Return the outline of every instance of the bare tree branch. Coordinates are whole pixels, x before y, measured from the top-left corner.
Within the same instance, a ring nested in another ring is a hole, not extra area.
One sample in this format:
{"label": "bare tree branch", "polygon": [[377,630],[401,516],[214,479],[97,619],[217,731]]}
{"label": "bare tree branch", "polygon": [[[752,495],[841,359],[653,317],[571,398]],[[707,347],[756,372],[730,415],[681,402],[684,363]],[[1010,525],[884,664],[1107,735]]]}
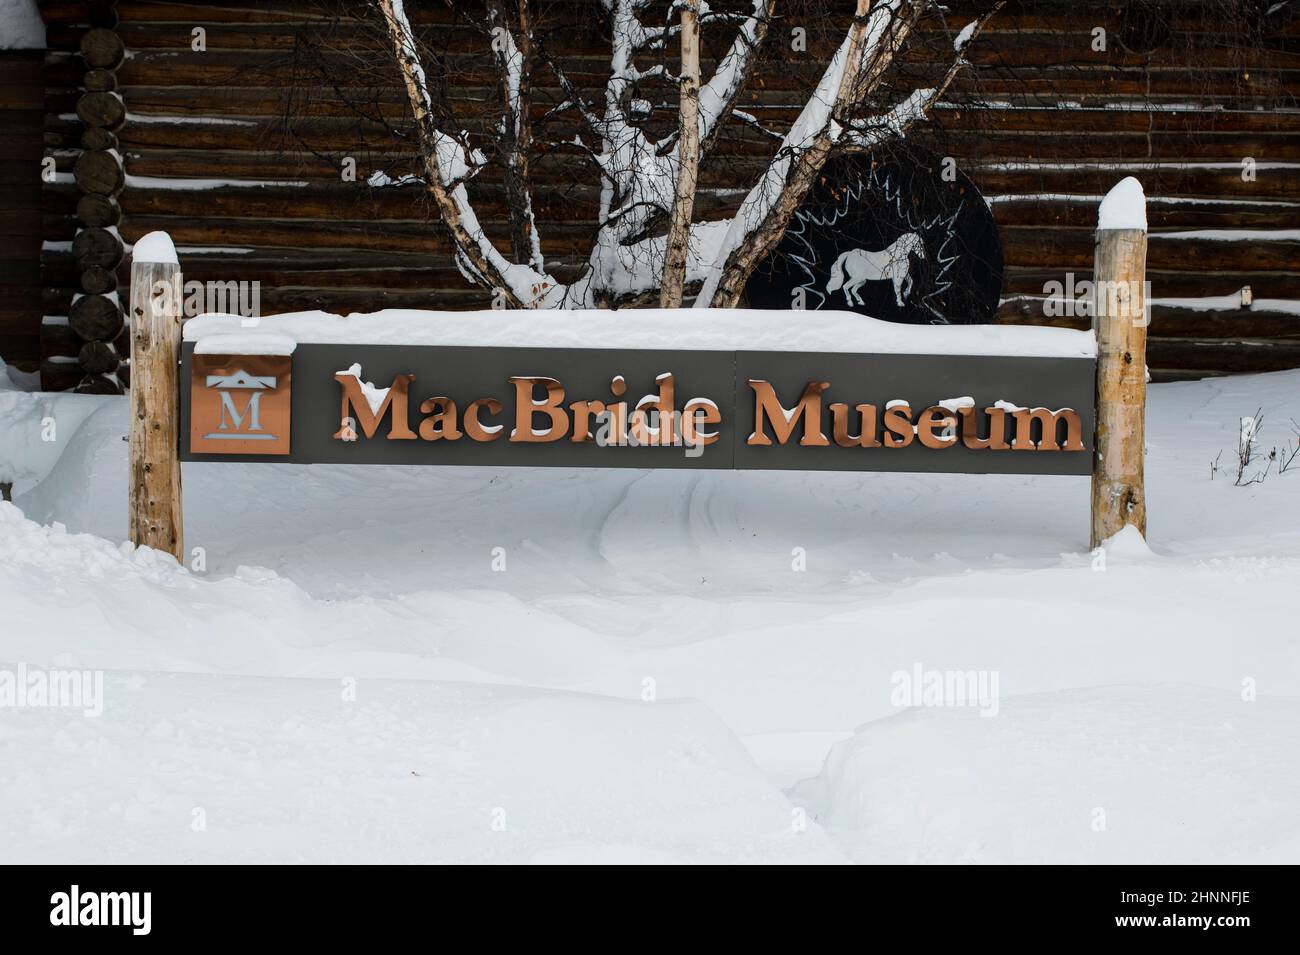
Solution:
{"label": "bare tree branch", "polygon": [[532,130],[530,112],[531,67],[532,55],[531,17],[528,0],[517,0],[516,23],[512,24],[506,8],[506,0],[487,0],[488,22],[491,29],[491,45],[497,65],[503,105],[500,146],[504,161],[508,216],[510,220],[512,256],[515,261],[527,261],[536,272],[544,272],[544,260],[534,214],[529,169]]}
{"label": "bare tree branch", "polygon": [[510,264],[486,236],[469,201],[464,181],[482,162],[466,144],[441,131],[433,121],[429,91],[412,31],[401,0],[376,0],[383,15],[404,82],[419,137],[421,158],[426,174],[426,187],[433,197],[456,249],[458,263],[470,279],[495,290],[513,307],[532,307],[538,304],[553,284],[547,277],[526,266]]}
{"label": "bare tree branch", "polygon": [[847,36],[827,68],[818,89],[788,133],[773,162],[742,204],[697,299],[696,306],[735,307],[754,268],[774,250],[830,153],[840,147],[864,149],[901,134],[916,120],[924,118],[931,106],[945,92],[964,61],[962,53],[989,18],[1002,6],[1001,0],[963,31],[955,47],[955,61],[938,87],[915,91],[882,117],[855,121],[850,114],[874,94],[928,5],[928,0],[858,0],[856,16]]}
{"label": "bare tree branch", "polygon": [[777,156],[742,203],[695,304],[701,307],[735,307],[752,270],[775,247],[831,151],[837,129],[856,97],[866,95],[871,77],[878,83],[888,61],[909,29],[903,24],[914,21],[920,12],[902,12],[905,0],[881,0],[873,8],[870,0],[857,0],[856,14],[845,39],[828,66],[817,89],[786,136]]}
{"label": "bare tree branch", "polygon": [[903,136],[912,125],[927,118],[930,110],[944,95],[961,69],[969,65],[961,55],[980,33],[985,25],[1005,4],[1005,0],[999,1],[964,29],[955,48],[957,55],[938,85],[932,88],[916,90],[884,115],[849,123],[836,145],[836,150],[848,153],[869,151],[887,140]]}

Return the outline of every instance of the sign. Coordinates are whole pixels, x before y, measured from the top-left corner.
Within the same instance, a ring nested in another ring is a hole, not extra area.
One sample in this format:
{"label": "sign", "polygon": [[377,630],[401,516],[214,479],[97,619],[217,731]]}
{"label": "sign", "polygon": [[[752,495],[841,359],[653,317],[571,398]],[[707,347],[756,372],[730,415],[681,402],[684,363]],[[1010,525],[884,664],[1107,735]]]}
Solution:
{"label": "sign", "polygon": [[195,453],[257,455],[289,455],[291,446],[291,356],[229,356],[195,355],[192,361],[191,417],[188,430],[190,447]]}
{"label": "sign", "polygon": [[1054,474],[1091,474],[1096,360],[1090,358],[792,352],[329,344],[299,343],[291,356],[195,355],[192,341],[182,351],[181,455],[184,460],[512,466],[835,470]]}
{"label": "sign", "polygon": [[974,185],[953,163],[917,147],[906,145],[868,156],[850,156],[828,162],[772,254],[756,268],[745,288],[745,301],[754,308],[851,310],[882,320],[912,324],[983,324],[992,321],[1000,300],[1003,262],[998,229],[987,204]]}

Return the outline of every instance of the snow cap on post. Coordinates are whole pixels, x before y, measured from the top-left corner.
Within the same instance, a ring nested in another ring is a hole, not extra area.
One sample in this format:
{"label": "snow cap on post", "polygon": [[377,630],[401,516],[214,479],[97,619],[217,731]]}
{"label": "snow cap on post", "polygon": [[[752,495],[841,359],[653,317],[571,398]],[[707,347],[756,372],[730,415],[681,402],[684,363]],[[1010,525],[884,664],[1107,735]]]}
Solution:
{"label": "snow cap on post", "polygon": [[1134,177],[1130,176],[1117,183],[1102,200],[1099,210],[1098,230],[1134,230],[1147,231],[1146,207],[1144,190],[1140,182]]}
{"label": "snow cap on post", "polygon": [[155,231],[147,234],[134,244],[132,252],[132,261],[138,263],[142,262],[164,264],[179,265],[177,254],[171,236],[165,231]]}

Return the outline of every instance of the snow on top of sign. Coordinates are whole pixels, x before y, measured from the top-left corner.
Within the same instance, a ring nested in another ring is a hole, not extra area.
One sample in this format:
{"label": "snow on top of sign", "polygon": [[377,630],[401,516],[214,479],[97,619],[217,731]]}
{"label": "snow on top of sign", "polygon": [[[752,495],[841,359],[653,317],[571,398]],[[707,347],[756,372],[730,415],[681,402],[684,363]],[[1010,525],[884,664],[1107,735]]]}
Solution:
{"label": "snow on top of sign", "polygon": [[205,335],[196,345],[194,354],[233,355],[261,355],[284,356],[293,354],[297,343],[294,339],[288,336],[276,334],[242,334],[234,332]]}
{"label": "snow on top of sign", "polygon": [[1147,230],[1146,202],[1143,187],[1135,177],[1130,176],[1123,179],[1109,191],[1100,204],[1098,226],[1098,230],[1131,229]]}
{"label": "snow on top of sign", "polygon": [[975,406],[974,398],[970,396],[956,397],[958,398],[943,399],[937,402],[937,406],[941,407],[951,412],[958,412],[963,409],[972,408]]}
{"label": "snow on top of sign", "polygon": [[172,239],[166,231],[155,231],[145,235],[134,244],[132,252],[133,261],[140,262],[171,264],[178,264],[177,254]]}
{"label": "snow on top of sign", "polygon": [[494,310],[455,312],[394,309],[342,316],[316,311],[262,317],[257,327],[243,327],[247,319],[227,314],[203,314],[184,324],[184,340],[203,343],[209,336],[235,334],[249,340],[251,348],[260,336],[284,336],[299,343],[423,345],[497,347],[825,352],[1094,358],[1097,352],[1093,332],[1041,327],[983,325],[955,326],[908,325],[885,322],[846,311],[680,309],[592,310]]}
{"label": "snow on top of sign", "polygon": [[354,363],[348,369],[337,372],[338,375],[346,375],[356,378],[359,384],[361,392],[370,408],[372,413],[378,414],[388,396],[390,388],[379,388],[373,383],[362,378],[362,369],[360,363]]}

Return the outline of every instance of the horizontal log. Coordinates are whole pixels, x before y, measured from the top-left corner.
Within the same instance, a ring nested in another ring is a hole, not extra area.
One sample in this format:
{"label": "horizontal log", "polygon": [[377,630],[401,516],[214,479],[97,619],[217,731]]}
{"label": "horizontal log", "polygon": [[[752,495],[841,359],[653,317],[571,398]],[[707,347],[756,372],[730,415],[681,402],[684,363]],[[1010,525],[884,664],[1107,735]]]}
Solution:
{"label": "horizontal log", "polygon": [[121,382],[112,376],[104,374],[86,374],[73,389],[76,393],[103,395],[117,395],[125,392]]}
{"label": "horizontal log", "polygon": [[73,389],[79,384],[83,376],[79,364],[75,362],[70,363],[46,358],[41,361],[40,372],[41,390],[46,391],[64,391]]}
{"label": "horizontal log", "polygon": [[358,311],[365,312],[389,308],[400,308],[446,310],[466,310],[490,308],[492,295],[485,290],[465,285],[460,289],[397,290],[385,289],[341,290],[318,290],[306,288],[272,288],[263,290],[261,301],[263,315],[317,309],[342,314]]}
{"label": "horizontal log", "polygon": [[41,191],[40,204],[42,212],[53,215],[69,215],[74,214],[80,194],[73,182],[44,183]]}
{"label": "horizontal log", "polygon": [[[1147,265],[1150,269],[1213,270],[1242,270],[1245,264],[1261,271],[1290,271],[1300,259],[1300,241],[1253,239],[1241,241],[1220,241],[1205,239],[1165,239],[1157,232],[1149,236]],[[1058,229],[1024,226],[1012,226],[1000,229],[1005,261],[1019,265],[1039,265],[1049,263],[1063,267],[1078,268],[1090,267],[1093,255],[1093,231],[1086,229]]]}
{"label": "horizontal log", "polygon": [[[1142,65],[1147,59],[1157,64],[1171,58],[1231,51],[1258,57],[1267,52],[1288,53],[1294,48],[1293,38],[1280,31],[1266,30],[1257,36],[1233,36],[1222,17],[1185,22],[1187,27],[1170,41],[1148,51],[1130,49],[1121,36],[1111,36],[1105,50],[1094,50],[1093,27],[1116,23],[1111,17],[1010,20],[994,16],[975,48],[998,52],[1027,47],[1034,62],[1059,62],[1064,56],[1075,62],[1109,62],[1114,65]],[[384,48],[383,22],[373,7],[359,6],[368,16],[318,20],[302,16],[294,25],[284,21],[262,23],[218,21],[202,15],[177,22],[126,20],[118,29],[133,50],[178,50],[190,48],[190,27],[204,26],[208,51],[293,51],[295,42],[358,51]],[[581,14],[571,3],[549,16],[539,13],[533,18],[542,42],[556,51],[609,56],[608,31],[593,10]],[[483,50],[488,41],[474,15],[414,6],[410,10],[418,41],[440,53]],[[786,11],[783,27],[807,26],[808,49],[795,54],[828,57],[850,22],[842,8],[834,24],[812,23],[796,9]],[[928,18],[912,38],[913,46],[951,54],[954,29],[943,28],[938,18]],[[733,35],[730,28],[705,29],[706,49]],[[647,23],[655,20],[652,13],[642,16]]]}
{"label": "horizontal log", "polygon": [[76,212],[77,217],[85,226],[100,227],[116,226],[121,221],[121,210],[116,200],[109,197],[97,195],[84,195],[77,201]]}
{"label": "horizontal log", "polygon": [[[41,290],[43,316],[61,316],[65,318],[70,310],[73,299],[78,294],[73,287],[58,287],[45,284]],[[71,338],[76,341],[76,347],[69,353],[75,357],[76,351],[80,346],[80,340],[65,323],[64,327]]]}
{"label": "horizontal log", "polygon": [[117,278],[111,270],[101,267],[93,266],[83,270],[80,276],[81,289],[88,294],[100,294],[115,291],[117,287]]}
{"label": "horizontal log", "polygon": [[84,75],[88,68],[78,55],[51,49],[46,54],[45,65],[46,88],[80,89],[84,84]]}
{"label": "horizontal log", "polygon": [[82,58],[88,67],[95,68],[114,69],[122,63],[125,55],[125,46],[121,37],[111,29],[98,27],[87,31],[80,39],[80,50]]}
{"label": "horizontal log", "polygon": [[75,238],[76,234],[82,227],[82,223],[73,215],[42,215],[42,225],[41,238],[45,241],[70,244]]}
{"label": "horizontal log", "polygon": [[[55,355],[75,357],[82,343],[80,339],[65,321],[59,322],[42,322],[41,338],[42,342],[42,357]],[[70,298],[62,307],[62,314],[66,315],[70,305]],[[55,315],[60,313],[47,309],[46,314]],[[42,306],[56,303],[44,301]]]}
{"label": "horizontal log", "polygon": [[[1254,237],[1239,241],[1192,238],[1164,238],[1158,233],[1151,234],[1148,261],[1151,270],[1171,273],[1289,273],[1300,259],[1300,244],[1294,240]],[[1009,266],[1067,268],[1079,273],[1091,267],[1092,230],[1015,224],[1001,229],[1004,257]],[[262,243],[258,238],[259,220],[283,213],[283,202],[267,197],[265,203],[244,203],[240,214],[215,201],[211,212],[225,219],[214,233],[198,230],[183,232],[186,244],[252,246]],[[382,231],[370,232],[355,222],[324,243],[311,238],[313,229],[332,229],[332,222],[295,224],[279,219],[273,226],[279,241],[307,249],[389,248]],[[138,222],[129,208],[125,222],[130,236],[150,227],[185,226],[183,220],[190,214],[179,201],[145,212]],[[394,243],[412,251],[427,249],[446,251],[446,241],[436,224],[416,220],[397,230],[403,237]],[[590,248],[590,230],[580,227],[542,229],[544,246],[555,254],[580,253]],[[500,241],[507,233],[505,219],[485,219],[485,230]],[[96,246],[96,253],[111,255],[113,250]]]}
{"label": "horizontal log", "polygon": [[1218,339],[1235,341],[1241,339],[1300,342],[1300,315],[1290,312],[1253,308],[1233,310],[1202,310],[1157,305],[1153,307],[1152,321],[1149,334],[1171,338]]}
{"label": "horizontal log", "polygon": [[[1117,113],[1122,106],[1144,115],[1148,104],[1166,107],[1190,104],[1237,113],[1257,106],[1280,105],[1291,101],[1287,93],[1300,82],[1300,72],[1246,74],[1239,70],[1192,70],[1159,72],[1108,69],[1027,75],[1017,70],[1010,75],[962,73],[950,88],[948,102],[1004,102],[1046,109],[1066,102]],[[133,85],[124,90],[132,113],[172,115],[273,116],[299,113],[316,116],[353,116],[360,105],[389,117],[404,117],[408,106],[404,90],[397,82],[373,78],[371,85],[298,86],[222,85],[211,88],[203,97],[195,97],[191,88],[168,85]],[[806,90],[775,86],[764,77],[763,85],[743,89],[741,103],[746,108],[794,109],[806,99]],[[447,93],[452,104],[486,104],[495,108],[497,92],[491,75],[480,84],[461,76]],[[535,77],[534,98],[548,109],[563,99],[558,86],[544,73]],[[591,86],[579,90],[594,103],[603,99],[604,77],[593,73]],[[918,70],[915,79],[922,84],[939,80],[939,71]],[[47,110],[58,104],[47,99]]]}
{"label": "horizontal log", "polygon": [[83,85],[87,91],[96,92],[110,92],[116,90],[117,86],[116,72],[109,69],[92,69],[85,72],[83,79]]}
{"label": "horizontal log", "polygon": [[[43,235],[43,218],[38,208],[7,208],[0,215],[0,236],[8,238],[19,238],[28,237],[36,239],[38,244]],[[0,243],[0,258],[6,258],[9,254],[26,257],[27,253],[20,243]],[[25,196],[19,201],[12,201],[4,204],[12,207],[20,204],[29,206],[39,202],[39,197]],[[4,187],[0,187],[0,195],[7,191]]]}
{"label": "horizontal log", "polygon": [[1006,69],[964,73],[955,80],[950,88],[950,98],[955,101],[970,98],[1034,102],[1043,105],[1055,105],[1064,100],[1090,107],[1100,107],[1115,103],[1188,102],[1206,105],[1221,105],[1227,108],[1274,107],[1288,103],[1295,85],[1295,70],[1252,71],[1236,69],[1181,69],[1147,70],[1139,68],[1028,71],[1011,67]]}
{"label": "horizontal log", "polygon": [[[275,27],[254,31],[209,29],[207,52],[190,50],[192,22],[181,29],[163,27],[156,38],[168,45],[151,48],[143,32],[125,27],[134,54],[118,70],[121,85],[273,85],[308,69],[351,85],[359,75],[372,75],[387,51],[382,33],[367,29],[335,34],[328,46],[296,61],[291,55],[296,41],[293,31]],[[1116,69],[1262,71],[1300,69],[1300,54],[1293,39],[1277,38],[1249,47],[1234,47],[1221,36],[1192,37],[1184,48],[1163,48],[1146,55],[1113,48],[1093,52],[1090,33],[1019,32],[983,35],[967,55],[977,70],[1112,70]],[[488,43],[479,35],[450,35],[445,31],[429,36],[429,46],[438,52],[448,75],[473,85],[490,86],[495,75]],[[759,83],[774,88],[799,88],[814,85],[833,49],[791,52],[769,44]],[[610,51],[607,42],[574,51],[567,36],[547,46],[580,90],[604,82],[609,76]],[[904,58],[907,67],[922,67],[951,62],[952,44],[939,41],[910,48]],[[706,57],[701,63],[705,75],[712,73],[717,61]],[[537,79],[549,83],[540,69]]]}
{"label": "horizontal log", "polygon": [[0,110],[42,110],[45,81],[42,54],[38,51],[6,51],[0,57]]}
{"label": "horizontal log", "polygon": [[1154,368],[1148,365],[1149,382],[1161,384],[1221,377],[1228,373],[1207,369],[1172,369]]}
{"label": "horizontal log", "polygon": [[121,98],[110,92],[87,92],[78,101],[76,107],[77,116],[88,126],[116,130],[121,127],[126,117],[126,108]]}
{"label": "horizontal log", "polygon": [[120,192],[125,182],[124,172],[117,156],[107,150],[92,150],[81,153],[74,166],[74,178],[81,192],[108,197]]}
{"label": "horizontal log", "polygon": [[0,162],[5,163],[6,182],[30,181],[42,156],[43,137],[41,113],[30,111],[0,113]]}
{"label": "horizontal log", "polygon": [[30,239],[23,244],[27,247],[27,255],[17,256],[10,258],[0,258],[0,286],[9,287],[35,286],[39,284],[40,271],[39,264],[31,253],[35,250],[37,243]]}
{"label": "horizontal log", "polygon": [[116,150],[120,146],[117,137],[111,129],[90,126],[82,128],[80,142],[83,149],[88,150]]}
{"label": "horizontal log", "polygon": [[[1005,131],[1076,134],[1125,132],[1156,133],[1294,132],[1300,129],[1300,113],[1195,103],[1152,103],[1144,101],[1107,101],[1097,106],[1083,106],[1074,101],[1060,105],[1066,94],[1058,92],[1056,100],[1048,105],[1015,89],[1010,95],[992,95],[981,77],[974,92],[951,91],[943,106],[934,112],[934,121],[954,130]],[[225,85],[200,98],[191,89],[172,87],[128,87],[123,94],[133,115],[241,118],[273,117],[282,122],[285,115],[307,119],[350,118],[377,113],[392,123],[405,123],[409,107],[403,91],[396,83],[380,88],[353,87],[348,89],[293,87],[272,89]],[[764,123],[788,125],[806,100],[806,91],[764,87],[745,90],[740,101],[744,109]],[[496,119],[498,112],[496,87],[458,83],[448,90],[448,101],[457,116]],[[557,86],[553,91],[541,84],[534,88],[533,119],[537,123],[563,98]],[[593,102],[602,98],[604,89],[596,84],[585,93]],[[1104,90],[1094,83],[1090,89],[1094,98]],[[668,104],[664,112],[671,115],[676,104]]]}
{"label": "horizontal log", "polygon": [[115,299],[101,295],[87,295],[73,301],[68,315],[69,325],[83,341],[111,341],[120,334],[124,319],[121,308]]}
{"label": "horizontal log", "polygon": [[1252,373],[1282,370],[1300,367],[1300,342],[1256,340],[1229,341],[1220,339],[1204,340],[1189,340],[1158,337],[1148,337],[1148,364],[1163,369],[1194,369],[1199,370],[1210,369],[1222,373]]}
{"label": "horizontal log", "polygon": [[[258,297],[271,289],[303,289],[327,295],[337,291],[382,290],[424,292],[461,289],[467,285],[450,256],[431,257],[426,266],[417,271],[398,267],[307,269],[278,268],[266,262],[224,263],[209,261],[207,256],[190,256],[185,259],[185,280],[212,284],[205,294],[227,302],[227,306],[213,305],[204,308],[232,311],[236,310],[238,290],[228,284],[235,282],[258,282]],[[574,258],[567,260],[552,260],[547,267],[558,281],[567,282],[578,276],[583,260]],[[251,302],[252,288],[244,290],[243,302]]]}
{"label": "horizontal log", "polygon": [[[40,266],[41,274],[41,283],[52,304],[45,305],[46,314],[67,314],[74,291],[79,292],[81,269],[69,253],[47,251],[42,254]],[[61,300],[61,306],[52,303]]]}
{"label": "horizontal log", "polygon": [[[155,215],[125,218],[122,229],[128,240],[157,229],[168,230],[180,245],[264,248],[269,255],[277,247],[299,250],[322,270],[346,268],[363,260],[350,250],[370,250],[381,258],[385,253],[450,254],[450,242],[435,222],[402,222],[382,225],[360,221],[331,222],[240,219],[201,220]],[[1260,239],[1241,242],[1178,239],[1161,241],[1158,233],[1152,236],[1148,262],[1156,295],[1218,295],[1234,293],[1243,285],[1252,285],[1260,297],[1289,297],[1298,283],[1293,277],[1300,250],[1294,241]],[[1025,282],[1064,281],[1067,269],[1080,280],[1088,275],[1091,266],[1092,230],[1025,225],[1003,228],[1004,255],[1010,274],[1033,276],[1007,288],[1007,294],[1035,290]],[[568,226],[555,225],[541,231],[547,257],[585,257],[591,246],[592,229],[580,223]],[[485,231],[498,242],[505,242],[509,232],[506,221],[484,220]],[[255,259],[232,257],[231,267]],[[418,270],[421,263],[412,261],[402,267]],[[293,268],[310,269],[310,260]],[[274,260],[278,266],[287,261],[282,257]],[[396,268],[395,257],[387,263]]]}
{"label": "horizontal log", "polygon": [[[966,161],[1004,159],[1077,160],[1237,160],[1247,155],[1260,162],[1289,160],[1300,154],[1300,113],[1291,119],[1289,129],[1263,132],[1202,130],[1195,133],[1156,131],[1133,132],[1075,129],[1024,131],[967,128],[972,124],[1001,117],[998,111],[984,110],[969,123],[943,110],[915,138],[942,153]],[[171,149],[281,151],[300,154],[305,149],[333,156],[337,164],[344,157],[403,150],[413,156],[411,145],[394,135],[389,127],[352,118],[307,116],[294,121],[290,130],[282,118],[202,120],[193,117],[159,118],[132,123],[119,133],[123,147],[132,153],[165,153]],[[775,152],[774,144],[737,122],[726,127],[710,156],[717,162],[738,157],[757,164]],[[570,142],[579,129],[572,121],[550,123],[537,132],[543,141]],[[464,118],[462,125],[475,135],[484,135],[496,117],[484,117],[480,123]],[[782,132],[791,113],[767,119],[768,127]],[[395,123],[396,130],[409,130],[404,117]],[[158,172],[131,170],[137,174],[154,175]]]}
{"label": "horizontal log", "polygon": [[87,24],[91,26],[113,27],[119,22],[115,2],[109,3],[102,0],[39,0],[41,15],[47,26],[47,30],[70,24]]}
{"label": "horizontal log", "polygon": [[1172,197],[1273,199],[1300,199],[1300,179],[1295,168],[1261,168],[1255,181],[1242,180],[1240,164],[1224,163],[1185,166],[1136,163],[1091,163],[1080,165],[1064,163],[1013,163],[968,164],[965,169],[985,195],[1012,194],[1105,194],[1120,179],[1131,174],[1140,180],[1147,194]]}
{"label": "horizontal log", "polygon": [[1141,108],[1134,104],[1117,104],[1116,108],[1040,107],[1018,105],[1013,108],[993,107],[951,100],[935,112],[936,120],[948,128],[984,131],[1032,131],[1055,134],[1138,132],[1145,133],[1172,133],[1204,135],[1226,132],[1300,131],[1300,112],[1218,109],[1167,105],[1157,109]]}
{"label": "horizontal log", "polygon": [[[208,281],[254,280],[303,286],[372,288],[389,283],[395,288],[459,286],[464,282],[452,263],[444,241],[436,246],[437,250],[421,249],[407,254],[384,253],[324,254],[317,250],[261,247],[244,254],[182,253],[187,277]],[[1300,276],[1292,272],[1191,272],[1155,271],[1148,273],[1155,297],[1202,297],[1235,295],[1243,286],[1251,286],[1256,299],[1288,299],[1300,301]],[[1029,268],[1007,266],[1003,291],[1008,300],[1007,308],[1025,316],[1042,315],[1041,299],[1052,281],[1067,287],[1071,274],[1076,285],[1092,277],[1088,269]],[[74,260],[66,253],[61,256],[47,255],[42,274],[47,285],[78,282],[80,274]],[[549,250],[548,263],[556,272],[571,275],[585,262],[585,253],[560,254]],[[119,281],[125,281],[125,262],[118,270]]]}
{"label": "horizontal log", "polygon": [[0,333],[0,355],[4,355],[6,363],[24,371],[31,370],[32,366],[39,366],[39,343],[38,332],[27,332],[19,334]]}
{"label": "horizontal log", "polygon": [[[180,189],[133,185],[118,197],[125,216],[157,215],[284,219],[287,213],[301,219],[394,219],[428,221],[431,215],[430,201],[421,187],[375,189],[354,183],[313,183],[306,186],[279,185],[213,189]],[[535,211],[540,222],[569,221],[582,209],[582,219],[592,221],[598,204],[596,186],[575,187],[570,195],[540,194],[535,197]],[[507,208],[503,186],[484,184],[475,188],[475,205],[479,216],[486,220],[505,220]]]}
{"label": "horizontal log", "polygon": [[[1300,228],[1300,203],[1252,203],[1247,200],[1218,204],[1192,201],[1175,203],[1159,201],[1158,197],[1148,197],[1147,215],[1150,228],[1154,230],[1178,228],[1232,228],[1289,229]],[[1050,197],[999,197],[992,204],[994,216],[1000,225],[1048,225],[1093,228],[1097,222],[1099,198],[1066,199]]]}
{"label": "horizontal log", "polygon": [[[1172,339],[1225,340],[1251,339],[1300,342],[1300,314],[1244,308],[1235,310],[1204,310],[1154,305],[1151,310],[1151,318],[1148,334]],[[1091,319],[1085,315],[1063,316],[1047,313],[1040,299],[1015,299],[1003,303],[997,311],[997,323],[1013,325],[1036,325],[1082,330],[1090,327]]]}
{"label": "horizontal log", "polygon": [[[1300,271],[1262,271],[1250,269],[1250,263],[1241,271],[1190,271],[1147,269],[1147,279],[1151,284],[1153,297],[1214,298],[1238,294],[1243,287],[1250,286],[1256,298],[1300,300]],[[1011,265],[1004,269],[1002,295],[1008,299],[1019,296],[1041,297],[1046,294],[1050,282],[1068,288],[1071,275],[1075,284],[1092,278],[1091,268],[1065,269],[1054,267],[1028,267]]]}
{"label": "horizontal log", "polygon": [[[354,249],[396,253],[450,253],[450,241],[436,220],[395,221],[355,220],[258,220],[212,217],[199,220],[167,216],[138,214],[127,217],[120,228],[129,242],[156,229],[168,231],[177,245],[205,247],[284,247],[314,250]],[[545,249],[550,250],[555,239],[567,232],[571,235],[581,233],[590,239],[590,228],[547,223],[541,229]],[[504,237],[510,233],[506,224],[484,220],[485,230]]]}
{"label": "horizontal log", "polygon": [[[247,24],[320,24],[329,20],[325,7],[296,0],[261,0],[256,4],[213,4],[169,2],[165,0],[138,0],[120,7],[121,24],[206,23]],[[986,29],[995,32],[1034,30],[1051,31],[1083,30],[1086,25],[1098,24],[1114,30],[1123,27],[1122,8],[1106,0],[1078,0],[1068,4],[1047,3],[1010,5],[995,16]],[[601,0],[532,0],[538,19],[548,23],[589,26],[602,18]],[[1180,31],[1221,31],[1221,24],[1192,4],[1167,6],[1161,12],[1173,29]],[[454,24],[458,20],[451,5],[425,4],[411,6],[408,15],[415,25]],[[944,4],[948,23],[962,23],[986,9],[986,3],[950,1]],[[1279,18],[1276,25],[1270,24],[1270,30],[1281,35],[1297,35],[1297,23]],[[85,5],[60,0],[42,4],[52,8],[80,7]],[[935,29],[939,19],[932,16],[923,20],[923,29]],[[64,16],[58,22],[83,22],[84,16]],[[47,23],[54,18],[47,12]]]}
{"label": "horizontal log", "polygon": [[111,343],[100,341],[91,341],[85,343],[79,351],[78,356],[79,363],[85,372],[93,374],[111,373],[116,370],[121,361],[121,357]]}
{"label": "horizontal log", "polygon": [[122,259],[124,252],[121,238],[104,228],[89,227],[80,231],[73,240],[72,253],[81,269],[93,267],[114,268]]}

